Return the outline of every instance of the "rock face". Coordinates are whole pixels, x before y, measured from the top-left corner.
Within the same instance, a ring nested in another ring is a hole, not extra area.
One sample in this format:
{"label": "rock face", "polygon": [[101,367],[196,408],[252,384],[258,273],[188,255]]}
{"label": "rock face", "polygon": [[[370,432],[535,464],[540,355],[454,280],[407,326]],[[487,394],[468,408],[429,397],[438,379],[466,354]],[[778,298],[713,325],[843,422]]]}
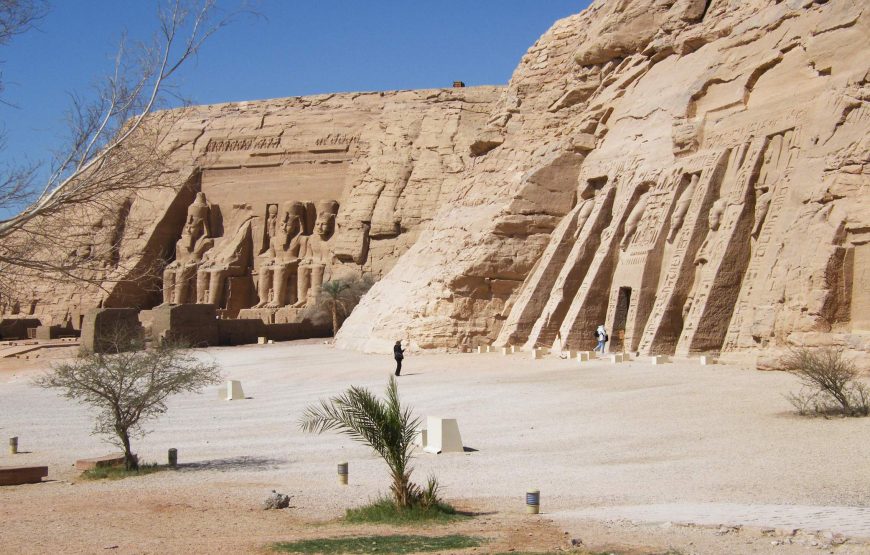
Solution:
{"label": "rock face", "polygon": [[526,54],[469,150],[474,157],[429,224],[418,228],[419,238],[355,310],[338,335],[339,347],[386,352],[397,338],[417,348],[456,348],[490,343],[548,347],[558,340],[568,348],[590,349],[595,343],[592,330],[604,322],[612,339],[610,349],[665,354],[768,352],[789,345],[841,345],[857,351],[870,351],[870,87],[870,9],[861,0],[612,0],[596,2],[583,13],[557,22]]}
{"label": "rock face", "polygon": [[335,277],[368,273],[376,278],[386,273],[416,240],[420,228],[459,184],[460,175],[473,160],[469,150],[502,89],[495,87],[467,88],[331,95],[195,107],[170,113],[171,126],[163,140],[171,155],[161,182],[135,191],[119,202],[114,213],[81,222],[82,246],[73,253],[57,253],[58,257],[92,256],[96,251],[109,253],[94,284],[61,285],[34,277],[28,298],[1,301],[0,314],[37,316],[44,324],[68,324],[79,330],[86,311],[96,307],[149,309],[156,306],[195,303],[216,307],[221,318],[258,318],[271,325],[299,322],[302,311],[319,297],[321,283]]}

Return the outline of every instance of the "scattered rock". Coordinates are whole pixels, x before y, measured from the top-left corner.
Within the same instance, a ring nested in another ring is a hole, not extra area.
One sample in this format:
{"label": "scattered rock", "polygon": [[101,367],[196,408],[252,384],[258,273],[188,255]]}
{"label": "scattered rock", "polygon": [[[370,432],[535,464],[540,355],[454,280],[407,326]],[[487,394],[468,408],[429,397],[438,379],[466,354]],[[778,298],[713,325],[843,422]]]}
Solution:
{"label": "scattered rock", "polygon": [[272,490],[272,493],[265,500],[262,505],[263,510],[285,509],[289,507],[290,500],[290,496]]}

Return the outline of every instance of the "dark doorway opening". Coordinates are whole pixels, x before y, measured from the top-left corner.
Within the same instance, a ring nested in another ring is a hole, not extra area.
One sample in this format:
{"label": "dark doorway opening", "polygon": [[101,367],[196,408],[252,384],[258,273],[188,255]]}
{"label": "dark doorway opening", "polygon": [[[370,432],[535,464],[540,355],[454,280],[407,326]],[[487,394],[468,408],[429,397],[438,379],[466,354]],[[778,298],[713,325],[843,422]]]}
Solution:
{"label": "dark doorway opening", "polygon": [[611,351],[624,351],[624,340],[628,313],[631,297],[632,288],[628,287],[620,287],[618,293],[617,304],[614,319],[612,334]]}

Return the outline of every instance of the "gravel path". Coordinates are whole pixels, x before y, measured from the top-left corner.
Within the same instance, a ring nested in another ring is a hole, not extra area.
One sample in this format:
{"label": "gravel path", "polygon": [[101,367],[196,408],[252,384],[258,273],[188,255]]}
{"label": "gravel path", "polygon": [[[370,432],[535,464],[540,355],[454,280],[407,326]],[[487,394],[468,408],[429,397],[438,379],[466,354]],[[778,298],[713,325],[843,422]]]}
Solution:
{"label": "gravel path", "polygon": [[[798,386],[791,376],[725,366],[700,366],[688,360],[655,367],[642,361],[616,365],[603,362],[582,363],[551,358],[534,361],[527,355],[436,354],[406,357],[399,392],[418,414],[457,418],[465,445],[475,450],[462,454],[418,454],[414,476],[421,481],[431,472],[438,476],[449,500],[476,499],[508,511],[522,511],[523,494],[529,486],[541,490],[543,512],[561,520],[569,531],[574,518],[661,520],[830,529],[854,536],[870,536],[870,418],[825,420],[796,418],[783,395]],[[217,389],[171,399],[169,411],[149,428],[153,433],[133,444],[142,459],[164,462],[168,447],[178,448],[181,471],[116,482],[63,484],[76,481],[73,461],[114,451],[89,433],[91,425],[86,409],[28,384],[38,369],[0,370],[0,438],[19,435],[22,455],[0,454],[0,464],[48,464],[54,485],[0,489],[0,503],[46,503],[84,494],[153,495],[202,490],[255,508],[272,488],[293,495],[293,505],[312,518],[331,518],[388,490],[383,464],[362,447],[337,434],[313,436],[300,433],[296,424],[306,405],[355,384],[382,391],[394,366],[390,357],[340,351],[321,344],[287,344],[207,349],[200,356],[215,358],[224,368],[227,379],[240,379],[248,400],[228,402],[217,400]],[[350,462],[350,487],[336,485],[335,463]]]}

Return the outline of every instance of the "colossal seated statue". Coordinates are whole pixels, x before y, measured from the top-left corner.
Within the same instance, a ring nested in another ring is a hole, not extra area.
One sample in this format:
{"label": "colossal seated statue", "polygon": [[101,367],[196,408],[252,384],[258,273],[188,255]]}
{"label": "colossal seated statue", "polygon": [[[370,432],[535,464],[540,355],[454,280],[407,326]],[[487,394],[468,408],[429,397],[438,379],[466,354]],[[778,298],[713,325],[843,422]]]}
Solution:
{"label": "colossal seated statue", "polygon": [[197,302],[201,304],[212,304],[222,307],[225,300],[224,295],[225,282],[228,277],[237,277],[249,274],[251,267],[253,249],[251,231],[251,217],[247,217],[238,227],[232,238],[218,248],[212,250],[204,257],[197,272]]}
{"label": "colossal seated statue", "polygon": [[304,204],[295,200],[284,204],[279,218],[277,205],[269,205],[269,214],[267,219],[265,232],[268,238],[268,248],[259,256],[265,261],[260,268],[257,289],[259,301],[255,308],[275,308],[284,306],[290,303],[289,294],[292,290],[288,287],[298,269],[306,210]]}
{"label": "colossal seated statue", "polygon": [[316,204],[316,218],[313,234],[302,238],[300,249],[300,261],[298,270],[297,291],[297,301],[292,307],[299,308],[314,304],[319,297],[326,269],[333,263],[334,256],[329,244],[335,230],[335,221],[339,206],[337,201],[321,201]]}
{"label": "colossal seated statue", "polygon": [[181,304],[195,301],[196,295],[191,295],[190,286],[198,265],[207,251],[214,245],[208,225],[210,209],[203,192],[198,192],[194,201],[188,208],[187,215],[180,239],[176,242],[175,255],[175,260],[166,267],[163,273],[163,302],[169,304]]}

